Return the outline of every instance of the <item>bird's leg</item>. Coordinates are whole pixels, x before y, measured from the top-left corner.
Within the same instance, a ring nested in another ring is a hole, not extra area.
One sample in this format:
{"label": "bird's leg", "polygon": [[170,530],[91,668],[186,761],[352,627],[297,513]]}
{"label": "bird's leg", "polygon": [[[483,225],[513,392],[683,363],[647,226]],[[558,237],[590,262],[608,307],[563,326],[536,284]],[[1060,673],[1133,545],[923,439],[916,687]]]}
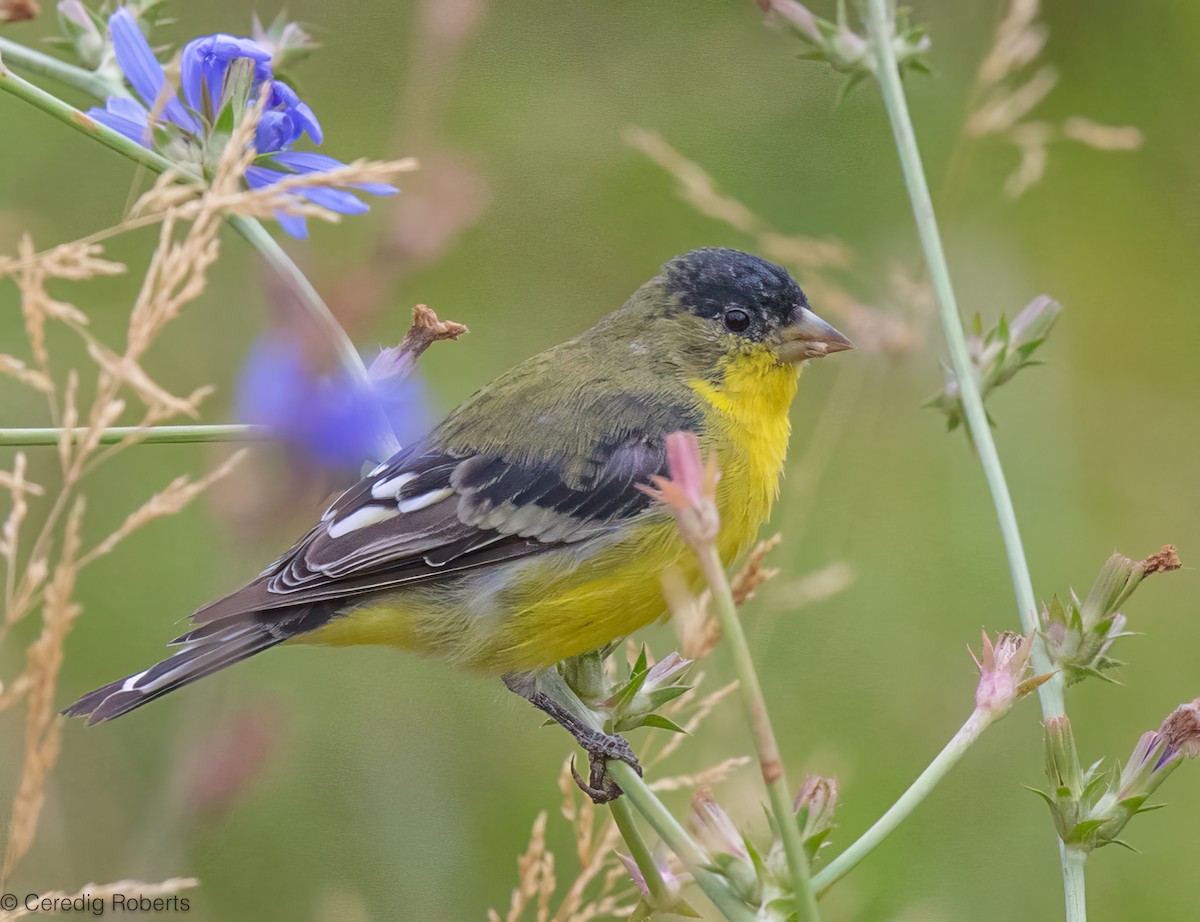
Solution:
{"label": "bird's leg", "polygon": [[598,725],[593,714],[563,680],[555,669],[541,674],[527,673],[513,673],[502,676],[507,688],[528,701],[573,735],[580,745],[589,754],[589,779],[585,782],[572,766],[572,774],[578,786],[597,804],[610,802],[621,795],[621,789],[608,775],[605,764],[608,759],[615,759],[625,762],[641,775],[642,769],[628,742],[620,736],[607,733]]}

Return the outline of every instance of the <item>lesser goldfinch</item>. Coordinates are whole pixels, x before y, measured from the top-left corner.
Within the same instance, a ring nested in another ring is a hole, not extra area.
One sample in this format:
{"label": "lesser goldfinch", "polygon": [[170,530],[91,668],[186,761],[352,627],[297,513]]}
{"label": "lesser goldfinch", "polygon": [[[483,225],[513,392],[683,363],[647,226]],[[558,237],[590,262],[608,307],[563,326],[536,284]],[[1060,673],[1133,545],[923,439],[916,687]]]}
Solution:
{"label": "lesser goldfinch", "polygon": [[181,648],[165,661],[82,696],[64,712],[95,723],[115,718],[186,684],[282,643],[393,645],[496,675],[568,728],[592,755],[636,761],[623,740],[581,725],[537,690],[535,678],[561,660],[602,647],[652,622],[665,612],[659,575],[672,566],[698,582],[698,569],[669,514],[638,487],[666,473],[665,436],[679,430],[694,432],[719,461],[720,555],[727,565],[749,548],[776,498],[790,435],[789,411],[804,360],[851,348],[848,339],[812,312],[803,291],[782,267],[731,249],[704,248],[674,258],[619,309],[581,335],[525,361],[474,394],[425,438],[403,449],[343,494],[305,536],[247,586],[194,612],[194,628],[172,642]]}

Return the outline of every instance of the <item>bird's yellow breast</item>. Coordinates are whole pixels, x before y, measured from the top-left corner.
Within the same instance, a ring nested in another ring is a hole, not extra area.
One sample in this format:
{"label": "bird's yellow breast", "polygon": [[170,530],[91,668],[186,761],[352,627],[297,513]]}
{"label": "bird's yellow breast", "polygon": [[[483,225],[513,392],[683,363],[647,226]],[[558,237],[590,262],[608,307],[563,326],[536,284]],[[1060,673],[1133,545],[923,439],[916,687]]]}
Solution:
{"label": "bird's yellow breast", "polygon": [[[332,644],[382,643],[447,656],[467,666],[498,673],[536,669],[602,646],[655,620],[665,612],[660,579],[666,569],[676,566],[690,583],[699,586],[701,577],[693,554],[681,539],[671,516],[654,510],[629,524],[624,533],[478,571],[451,592],[437,583],[418,585],[354,609],[304,638],[309,642]],[[766,346],[751,346],[723,362],[717,379],[688,382],[706,422],[701,442],[704,453],[716,451],[721,471],[717,497],[721,521],[719,552],[727,566],[750,548],[776,497],[790,433],[788,411],[797,387],[798,367],[782,364]]]}

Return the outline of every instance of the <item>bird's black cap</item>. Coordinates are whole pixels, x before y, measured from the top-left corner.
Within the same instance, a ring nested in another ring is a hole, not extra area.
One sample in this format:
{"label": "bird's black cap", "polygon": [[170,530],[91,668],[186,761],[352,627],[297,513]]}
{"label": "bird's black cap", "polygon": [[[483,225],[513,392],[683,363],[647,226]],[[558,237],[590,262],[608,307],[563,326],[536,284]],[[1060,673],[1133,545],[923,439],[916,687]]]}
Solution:
{"label": "bird's black cap", "polygon": [[673,259],[663,267],[666,293],[677,296],[680,307],[694,314],[716,320],[732,307],[740,308],[752,314],[758,322],[752,326],[759,335],[795,323],[808,305],[804,293],[786,270],[759,257],[737,250],[713,247],[694,250]]}

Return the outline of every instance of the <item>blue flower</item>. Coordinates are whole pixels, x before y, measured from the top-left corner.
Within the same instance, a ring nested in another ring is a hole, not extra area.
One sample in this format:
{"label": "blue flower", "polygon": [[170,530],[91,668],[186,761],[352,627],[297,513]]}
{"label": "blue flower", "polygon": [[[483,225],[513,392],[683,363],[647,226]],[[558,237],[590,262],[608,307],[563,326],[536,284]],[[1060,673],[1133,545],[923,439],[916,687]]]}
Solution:
{"label": "blue flower", "polygon": [[[179,60],[183,103],[167,82],[165,73],[131,11],[121,6],[109,18],[109,31],[116,61],[142,102],[123,96],[109,96],[103,108],[94,107],[87,113],[96,121],[145,146],[154,147],[156,142],[177,161],[199,168],[216,161],[213,145],[226,143],[227,138],[212,133],[220,115],[232,102],[232,93],[226,84],[232,62],[246,59],[254,64],[250,100],[257,100],[264,84],[269,90],[255,136],[256,163],[247,170],[246,181],[251,188],[267,187],[290,174],[323,172],[345,165],[331,157],[290,150],[306,134],[318,146],[323,140],[323,131],[314,113],[287,84],[273,78],[271,53],[251,39],[219,33],[194,39],[186,44]],[[296,193],[324,207],[343,214],[359,214],[370,208],[351,192],[326,186],[311,186]],[[295,238],[308,237],[305,218],[280,211],[276,216],[283,230]],[[380,196],[394,194],[399,190],[385,183],[357,185],[361,191]]]}
{"label": "blue flower", "polygon": [[298,457],[328,468],[355,470],[368,460],[381,461],[396,448],[386,427],[402,445],[414,441],[430,429],[432,419],[420,380],[416,375],[400,380],[393,378],[374,379],[366,386],[343,374],[336,377],[315,376],[310,370],[300,343],[293,339],[269,335],[250,349],[237,390],[237,415],[242,421],[264,427],[298,453]]}
{"label": "blue flower", "polygon": [[271,54],[248,38],[239,38],[219,33],[191,40],[185,45],[180,60],[181,85],[188,105],[193,111],[204,114],[211,123],[223,107],[225,78],[231,63],[236,59],[245,58],[254,62],[254,87],[272,79]]}

